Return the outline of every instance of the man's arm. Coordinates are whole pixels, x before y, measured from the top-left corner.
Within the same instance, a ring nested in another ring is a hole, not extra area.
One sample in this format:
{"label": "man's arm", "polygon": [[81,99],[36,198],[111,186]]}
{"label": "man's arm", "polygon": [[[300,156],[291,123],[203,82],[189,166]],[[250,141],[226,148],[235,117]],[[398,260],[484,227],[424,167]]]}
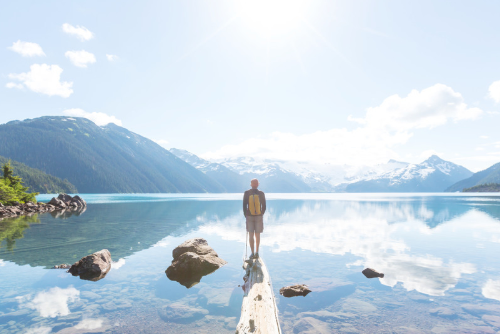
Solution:
{"label": "man's arm", "polygon": [[248,199],[247,192],[245,192],[243,198],[243,213],[246,218],[248,203]]}
{"label": "man's arm", "polygon": [[266,210],[266,200],[265,195],[262,191],[261,196],[262,194],[261,203],[261,213],[264,214]]}

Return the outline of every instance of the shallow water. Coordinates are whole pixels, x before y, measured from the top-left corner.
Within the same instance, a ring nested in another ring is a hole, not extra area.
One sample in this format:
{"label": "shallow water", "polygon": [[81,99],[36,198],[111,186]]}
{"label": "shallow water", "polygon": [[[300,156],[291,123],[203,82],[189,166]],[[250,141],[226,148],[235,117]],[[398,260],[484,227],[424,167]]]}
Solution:
{"label": "shallow water", "polygon": [[[454,333],[498,333],[500,326],[500,196],[469,194],[396,194],[268,194],[268,209],[260,254],[268,266],[277,300],[282,328],[284,333],[358,333]],[[194,195],[147,195],[81,195],[88,203],[87,211],[79,215],[60,216],[48,214],[0,221],[0,333],[161,333],[234,333],[239,317],[243,293],[239,285],[243,283],[242,257],[245,251],[245,236],[240,194]],[[170,265],[172,249],[192,237],[203,237],[228,264],[210,275],[203,277],[200,283],[189,289],[167,278],[164,271]],[[58,263],[73,263],[82,257],[104,248],[110,249],[114,264],[108,275],[98,282],[84,281],[61,270],[49,269]],[[305,282],[314,291],[305,297],[283,298],[278,291],[282,286]],[[367,266],[386,274],[384,278],[367,279],[360,273]],[[52,196],[42,195],[38,199],[47,200]]]}

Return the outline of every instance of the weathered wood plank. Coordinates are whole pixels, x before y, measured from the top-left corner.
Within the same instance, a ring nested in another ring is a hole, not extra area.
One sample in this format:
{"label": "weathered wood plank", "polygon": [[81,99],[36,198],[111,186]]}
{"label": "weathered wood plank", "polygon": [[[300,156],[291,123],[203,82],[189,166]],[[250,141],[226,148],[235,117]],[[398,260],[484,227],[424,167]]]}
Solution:
{"label": "weathered wood plank", "polygon": [[275,334],[281,334],[281,330],[278,317],[278,312],[275,299],[268,272],[264,262],[261,258],[246,261],[244,266],[246,273],[244,278],[245,282],[243,288],[245,292],[243,299],[241,311],[241,316],[236,331],[237,334],[250,333]]}

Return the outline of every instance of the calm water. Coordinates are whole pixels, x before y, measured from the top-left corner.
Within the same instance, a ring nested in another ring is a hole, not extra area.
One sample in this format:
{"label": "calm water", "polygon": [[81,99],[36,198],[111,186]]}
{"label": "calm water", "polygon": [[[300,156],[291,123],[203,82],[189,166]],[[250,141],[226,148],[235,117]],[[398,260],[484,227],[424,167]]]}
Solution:
{"label": "calm water", "polygon": [[[500,196],[450,195],[296,194],[292,195],[268,194],[268,211],[266,215],[261,254],[269,269],[277,299],[282,328],[285,333],[378,333],[499,333],[500,326]],[[48,214],[0,221],[0,333],[233,333],[239,318],[243,293],[240,287],[244,273],[241,268],[245,247],[244,220],[241,211],[241,194],[231,195],[82,195],[88,202],[88,210],[80,215],[62,216]],[[190,289],[168,279],[164,272],[171,262],[171,250],[188,238],[202,237],[229,263]],[[111,272],[99,282],[84,281],[61,270],[49,269],[58,263],[73,263],[82,257],[104,248],[110,249],[114,263]],[[314,292],[305,297],[283,298],[278,292],[281,287],[297,283],[307,283]],[[366,266],[385,273],[385,278],[367,279],[360,273]]]}

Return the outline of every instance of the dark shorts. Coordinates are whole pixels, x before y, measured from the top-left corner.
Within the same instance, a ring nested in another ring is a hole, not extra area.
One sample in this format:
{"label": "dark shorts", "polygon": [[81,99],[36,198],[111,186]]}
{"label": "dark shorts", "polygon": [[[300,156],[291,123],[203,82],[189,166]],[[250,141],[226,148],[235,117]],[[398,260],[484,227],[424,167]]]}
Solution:
{"label": "dark shorts", "polygon": [[252,232],[258,233],[262,233],[263,231],[263,215],[257,216],[246,215],[246,226],[247,232],[253,233]]}

